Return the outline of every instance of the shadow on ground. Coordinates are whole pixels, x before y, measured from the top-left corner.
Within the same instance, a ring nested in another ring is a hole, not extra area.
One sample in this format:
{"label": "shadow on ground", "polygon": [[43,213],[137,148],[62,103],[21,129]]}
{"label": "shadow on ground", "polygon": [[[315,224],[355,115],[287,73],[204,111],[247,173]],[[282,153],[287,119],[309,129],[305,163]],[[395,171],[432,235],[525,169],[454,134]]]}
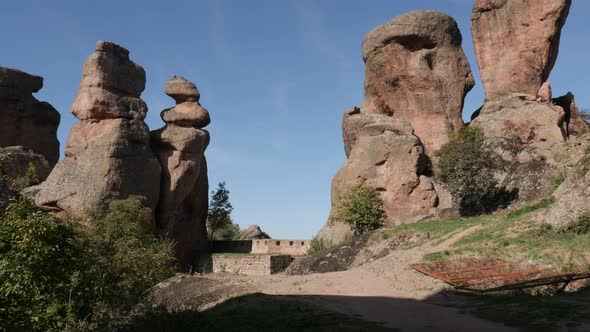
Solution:
{"label": "shadow on ground", "polygon": [[587,290],[579,293],[554,296],[533,296],[522,293],[498,295],[466,295],[451,293],[441,293],[422,301],[392,298],[339,296],[247,294],[236,297],[203,312],[192,310],[172,312],[157,309],[134,319],[124,331],[401,331],[587,331],[590,323],[588,300],[590,292]]}

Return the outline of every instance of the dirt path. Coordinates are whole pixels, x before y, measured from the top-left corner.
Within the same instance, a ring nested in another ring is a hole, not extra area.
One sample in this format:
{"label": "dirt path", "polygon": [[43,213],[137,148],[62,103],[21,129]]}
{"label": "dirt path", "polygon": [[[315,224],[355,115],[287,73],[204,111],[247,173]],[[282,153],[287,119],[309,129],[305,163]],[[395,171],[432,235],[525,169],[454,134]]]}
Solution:
{"label": "dirt path", "polygon": [[457,301],[454,296],[445,295],[444,291],[449,288],[442,282],[423,275],[410,268],[409,265],[420,260],[424,254],[448,249],[457,240],[476,230],[476,226],[455,233],[437,245],[427,244],[405,250],[401,249],[392,252],[383,258],[346,271],[298,276],[275,275],[266,277],[251,277],[239,276],[228,277],[243,285],[247,285],[260,292],[271,295],[295,295],[304,296],[339,311],[361,316],[368,320],[382,322],[390,327],[399,328],[403,331],[512,331],[512,329],[462,313],[455,309],[436,305],[428,302]]}

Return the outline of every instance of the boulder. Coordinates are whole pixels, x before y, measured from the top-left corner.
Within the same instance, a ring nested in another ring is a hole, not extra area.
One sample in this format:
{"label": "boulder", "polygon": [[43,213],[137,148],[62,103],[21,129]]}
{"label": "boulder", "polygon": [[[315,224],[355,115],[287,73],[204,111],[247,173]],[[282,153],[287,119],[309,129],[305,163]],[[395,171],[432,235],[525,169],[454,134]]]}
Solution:
{"label": "boulder", "polygon": [[572,0],[476,0],[473,8],[471,20],[471,28],[475,50],[487,101],[505,98],[510,96],[514,93],[524,93],[536,97],[541,87],[547,80],[557,58],[561,31],[568,15]]}
{"label": "boulder", "polygon": [[248,228],[240,231],[239,238],[241,240],[263,239],[270,239],[271,237],[266,233],[261,230],[260,226],[256,225],[250,225]]}
{"label": "boulder", "polygon": [[566,95],[553,99],[553,103],[558,106],[559,106],[564,110],[565,114],[564,120],[565,124],[564,129],[566,132],[567,136],[574,135],[578,135],[587,132],[589,129],[588,123],[583,119],[578,107],[575,101],[574,95],[569,91]]}
{"label": "boulder", "polygon": [[25,189],[25,194],[32,198],[37,205],[47,210],[58,212],[65,211],[75,216],[82,216],[90,209],[114,199],[124,199],[132,195],[144,197],[146,206],[155,210],[159,194],[160,166],[150,147],[150,132],[143,120],[148,109],[139,96],[145,85],[145,73],[142,68],[129,60],[128,51],[120,46],[109,42],[99,41],[94,52],[85,63],[78,93],[72,107],[72,112],[81,122],[71,127],[65,151],[65,158],[57,164],[47,179],[40,185]]}
{"label": "boulder", "polygon": [[200,94],[193,83],[181,77],[174,76],[166,85],[165,92],[176,101],[176,106],[162,111],[161,116],[166,124],[163,128],[151,132],[151,146],[159,161],[162,169],[160,184],[160,199],[156,211],[156,217],[158,229],[176,242],[176,251],[182,270],[189,270],[195,266],[195,261],[199,254],[208,251],[206,223],[208,208],[208,184],[206,159],[204,153],[209,143],[210,139],[208,131],[201,129],[210,122],[208,111],[199,104]]}
{"label": "boulder", "polygon": [[53,166],[59,159],[59,142],[57,138],[57,131],[60,121],[60,114],[48,102],[41,102],[33,97],[33,93],[38,92],[43,86],[43,78],[25,73],[21,71],[0,66],[0,147],[17,146],[24,146],[43,156]]}
{"label": "boulder", "polygon": [[543,103],[531,100],[525,96],[520,95],[501,100],[489,101],[485,103],[479,115],[472,121],[470,125],[479,127],[484,133],[487,138],[498,138],[517,139],[523,144],[548,141],[553,142],[560,142],[564,141],[566,134],[563,128],[564,118],[565,114],[562,108],[548,103]]}
{"label": "boulder", "polygon": [[440,201],[432,179],[427,175],[431,172],[429,163],[419,138],[413,134],[413,129],[408,121],[381,114],[362,113],[348,114],[345,118],[344,127],[357,128],[355,142],[346,162],[333,179],[331,192],[332,202],[332,209],[330,219],[319,235],[323,239],[336,243],[344,240],[350,229],[334,218],[334,214],[340,198],[351,190],[361,185],[370,186],[378,191],[383,202],[383,209],[386,213],[385,224],[389,226],[423,220],[437,215]]}
{"label": "boulder", "polygon": [[362,53],[366,65],[365,69],[364,100],[361,108],[362,112],[388,115],[407,120],[413,127],[416,135],[422,141],[428,154],[432,154],[448,141],[451,136],[463,127],[462,110],[465,96],[475,84],[468,61],[461,46],[462,36],[454,19],[445,14],[433,11],[414,11],[395,18],[369,32],[363,40]]}
{"label": "boulder", "polygon": [[19,146],[0,148],[0,215],[10,199],[18,194],[20,190],[25,187],[37,184],[44,180],[49,174],[51,170],[51,166],[45,157],[27,148]]}
{"label": "boulder", "polygon": [[571,223],[576,221],[582,214],[590,213],[590,155],[587,155],[579,161],[575,169],[558,188],[554,193],[556,200],[555,204],[551,207],[545,219],[545,222],[558,228],[566,226]]}

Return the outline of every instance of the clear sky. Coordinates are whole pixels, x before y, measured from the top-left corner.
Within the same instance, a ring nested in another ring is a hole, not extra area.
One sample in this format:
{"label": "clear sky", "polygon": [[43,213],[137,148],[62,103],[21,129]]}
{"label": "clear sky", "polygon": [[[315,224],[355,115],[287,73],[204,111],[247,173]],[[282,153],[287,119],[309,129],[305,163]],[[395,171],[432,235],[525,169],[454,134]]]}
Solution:
{"label": "clear sky", "polygon": [[[464,114],[465,119],[482,104],[483,92],[473,51],[469,26],[472,0],[356,0],[265,0],[155,1],[105,0],[97,1],[29,0],[3,1],[0,13],[1,66],[11,67],[44,77],[44,88],[37,95],[38,99],[50,102],[63,115],[58,135],[63,149],[71,125],[78,121],[70,114],[70,106],[75,97],[84,61],[93,51],[96,42],[101,39],[112,41],[129,49],[132,60],[144,67],[147,73],[147,85],[142,97],[150,108],[146,121],[152,130],[163,126],[158,113],[175,102],[162,92],[171,75],[181,75],[195,82],[201,93],[201,104],[211,112],[212,124],[206,128],[211,132],[211,143],[207,151],[211,190],[221,181],[226,181],[234,208],[233,220],[243,227],[257,223],[274,238],[311,238],[325,222],[330,209],[330,185],[333,176],[345,161],[341,129],[341,117],[344,110],[362,102],[364,67],[361,57],[361,41],[365,34],[375,27],[402,13],[423,9],[443,11],[458,20],[464,39],[464,47],[478,83],[467,99]],[[581,107],[590,107],[588,53],[590,0],[575,0],[563,33],[559,58],[550,78],[555,96],[572,90]]]}

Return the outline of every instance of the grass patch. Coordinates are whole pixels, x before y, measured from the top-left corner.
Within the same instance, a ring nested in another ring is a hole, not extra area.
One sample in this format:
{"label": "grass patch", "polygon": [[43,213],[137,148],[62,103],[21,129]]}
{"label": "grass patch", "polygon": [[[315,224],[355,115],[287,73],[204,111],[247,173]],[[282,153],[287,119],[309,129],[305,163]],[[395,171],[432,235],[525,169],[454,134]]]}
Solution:
{"label": "grass patch", "polygon": [[219,331],[336,331],[397,331],[393,329],[385,328],[381,324],[369,322],[361,319],[332,311],[320,306],[293,296],[275,296],[260,294],[251,294],[232,299],[211,309],[202,312],[188,311],[170,313],[163,310],[155,311],[135,319],[124,331],[208,331],[212,332]]}
{"label": "grass patch", "polygon": [[535,211],[549,207],[555,203],[555,197],[549,197],[523,207],[511,212],[507,214],[506,219],[513,220]]}
{"label": "grass patch", "polygon": [[464,236],[454,243],[450,249],[425,255],[423,259],[427,261],[445,260],[463,257],[477,256],[500,257],[527,263],[532,262],[565,271],[590,269],[590,214],[581,216],[578,221],[563,229],[555,229],[539,220],[533,213],[550,207],[554,202],[554,198],[548,198],[530,204],[504,215],[486,215],[481,217],[440,222],[445,224],[437,224],[437,222],[429,222],[400,226],[389,232],[410,230],[428,232],[436,238],[475,225],[479,225],[478,229]]}

